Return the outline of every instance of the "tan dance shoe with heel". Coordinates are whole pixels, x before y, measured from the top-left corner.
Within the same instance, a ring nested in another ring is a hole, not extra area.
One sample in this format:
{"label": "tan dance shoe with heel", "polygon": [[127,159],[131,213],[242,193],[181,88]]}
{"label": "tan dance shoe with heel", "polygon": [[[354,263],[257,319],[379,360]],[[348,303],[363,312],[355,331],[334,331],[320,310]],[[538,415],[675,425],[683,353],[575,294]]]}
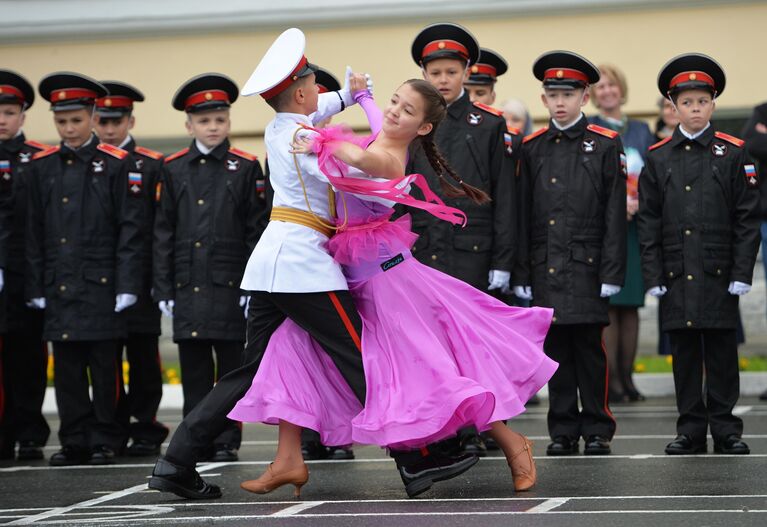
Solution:
{"label": "tan dance shoe with heel", "polygon": [[258,494],[264,494],[269,493],[284,485],[291,484],[295,486],[294,496],[299,499],[301,488],[308,482],[309,476],[309,472],[305,463],[301,467],[278,473],[273,470],[273,463],[267,467],[267,471],[257,479],[253,480],[248,480],[241,483],[241,488],[247,491]]}
{"label": "tan dance shoe with heel", "polygon": [[[511,459],[507,461],[511,470],[513,478],[515,490],[517,492],[530,490],[535,484],[537,480],[537,472],[532,453],[533,443],[525,436],[521,434],[517,434],[523,439],[524,445],[522,449],[512,455]],[[512,465],[513,461],[520,455],[527,455],[531,469],[523,471],[515,471]]]}

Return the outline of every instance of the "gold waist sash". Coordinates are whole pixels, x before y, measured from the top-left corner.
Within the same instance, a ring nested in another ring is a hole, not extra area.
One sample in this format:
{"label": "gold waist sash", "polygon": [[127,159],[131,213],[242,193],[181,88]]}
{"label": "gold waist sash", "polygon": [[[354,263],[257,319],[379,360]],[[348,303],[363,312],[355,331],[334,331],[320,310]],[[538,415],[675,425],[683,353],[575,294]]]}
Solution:
{"label": "gold waist sash", "polygon": [[282,221],[302,225],[313,229],[329,238],[333,236],[335,229],[324,222],[317,216],[309,212],[297,209],[286,207],[273,207],[270,217],[270,221]]}

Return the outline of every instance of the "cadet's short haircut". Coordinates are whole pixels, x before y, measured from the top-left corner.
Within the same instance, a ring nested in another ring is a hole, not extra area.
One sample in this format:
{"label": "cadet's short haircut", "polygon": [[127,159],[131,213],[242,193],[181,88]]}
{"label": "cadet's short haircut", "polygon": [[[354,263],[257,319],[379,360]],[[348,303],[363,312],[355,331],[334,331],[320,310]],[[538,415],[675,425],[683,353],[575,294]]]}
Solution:
{"label": "cadet's short haircut", "polygon": [[308,75],[299,79],[286,89],[270,99],[266,99],[266,103],[277,112],[283,111],[283,108],[288,105],[294,94],[297,89],[306,85],[307,80],[312,75]]}
{"label": "cadet's short haircut", "polygon": [[[625,104],[628,98],[628,85],[625,76],[621,70],[612,64],[602,64],[598,66],[602,78],[606,77],[619,86],[621,93],[621,103]],[[595,85],[591,85],[590,92],[591,100],[597,108],[599,107],[595,95]]]}

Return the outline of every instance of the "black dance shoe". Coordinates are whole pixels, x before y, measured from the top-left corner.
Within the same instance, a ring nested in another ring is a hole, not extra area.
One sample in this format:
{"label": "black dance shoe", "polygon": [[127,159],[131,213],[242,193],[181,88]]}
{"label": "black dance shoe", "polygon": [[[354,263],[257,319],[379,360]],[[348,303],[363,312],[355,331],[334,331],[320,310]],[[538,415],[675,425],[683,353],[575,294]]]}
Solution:
{"label": "black dance shoe", "polygon": [[70,466],[87,464],[86,463],[89,459],[89,451],[84,448],[69,445],[65,445],[62,449],[52,455],[49,460],[49,464],[52,466]]}
{"label": "black dance shoe", "polygon": [[565,436],[556,436],[547,447],[546,454],[549,456],[564,456],[576,454],[579,452],[579,444],[577,439],[572,439]]}
{"label": "black dance shoe", "polygon": [[611,452],[610,442],[608,439],[598,435],[592,435],[587,437],[584,448],[584,455],[609,455]]}
{"label": "black dance shoe", "polygon": [[413,463],[397,466],[408,496],[412,498],[426,491],[436,482],[447,480],[458,476],[466,471],[478,462],[478,457],[473,455],[464,455],[453,457],[440,454],[430,454]]}
{"label": "black dance shoe", "polygon": [[680,434],[675,439],[675,440],[668,444],[665,449],[665,453],[669,455],[685,455],[702,454],[707,453],[707,446],[706,441],[695,443],[691,437],[684,434]]}
{"label": "black dance shoe", "polygon": [[216,499],[222,496],[220,488],[216,485],[205,482],[194,468],[177,465],[163,458],[159,458],[155,465],[153,472],[148,484],[148,488],[165,492],[169,492],[183,498],[192,499]]}
{"label": "black dance shoe", "polygon": [[734,434],[721,441],[714,441],[714,452],[719,454],[742,455],[746,455],[750,454],[750,449],[747,444],[743,441],[739,435]]}

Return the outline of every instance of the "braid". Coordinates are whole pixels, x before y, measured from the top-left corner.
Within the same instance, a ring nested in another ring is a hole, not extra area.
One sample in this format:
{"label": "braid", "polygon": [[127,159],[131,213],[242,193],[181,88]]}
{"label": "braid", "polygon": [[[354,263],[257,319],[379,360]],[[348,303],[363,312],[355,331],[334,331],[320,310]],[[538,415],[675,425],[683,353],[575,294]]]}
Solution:
{"label": "braid", "polygon": [[[467,197],[477,204],[484,204],[490,202],[491,198],[482,190],[466,183],[461,179],[440,152],[433,140],[433,132],[421,138],[421,143],[428,161],[439,178],[440,185],[443,195],[448,198]],[[458,187],[448,182],[444,175],[446,174],[457,183]]]}

